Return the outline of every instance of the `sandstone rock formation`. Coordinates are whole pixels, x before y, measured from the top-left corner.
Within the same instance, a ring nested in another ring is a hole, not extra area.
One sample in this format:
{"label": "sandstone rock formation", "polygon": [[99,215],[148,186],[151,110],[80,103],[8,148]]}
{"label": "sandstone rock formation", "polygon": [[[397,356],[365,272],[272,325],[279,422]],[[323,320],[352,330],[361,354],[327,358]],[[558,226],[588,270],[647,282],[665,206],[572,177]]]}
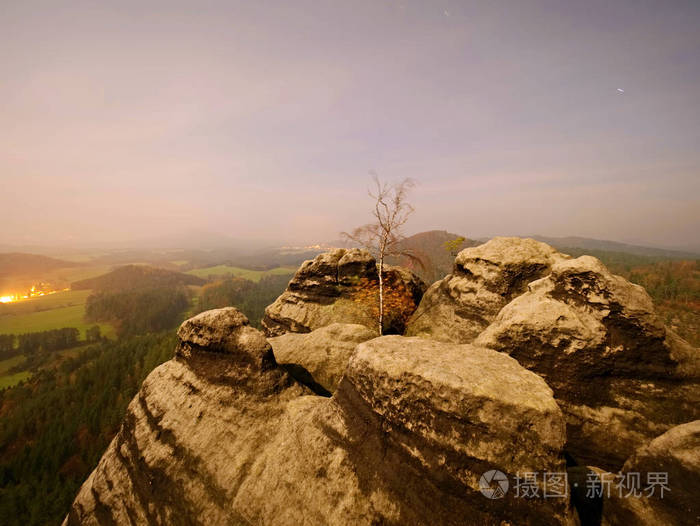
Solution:
{"label": "sandstone rock formation", "polygon": [[[663,326],[646,291],[609,272],[597,259],[587,256],[573,259],[538,241],[498,238],[458,254],[454,273],[429,288],[406,328],[407,336],[375,337],[374,292],[377,265],[366,251],[336,250],[304,263],[283,295],[267,309],[264,324],[269,341],[234,308],[205,312],[181,325],[176,357],[151,373],[130,405],[123,426],[73,504],[65,524],[156,524],[357,525],[575,524],[568,499],[517,498],[512,489],[494,501],[484,496],[482,474],[493,469],[504,473],[512,486],[522,472],[563,473],[567,456],[570,477],[583,484],[590,473],[608,481],[618,471],[667,471],[673,494],[669,501],[609,499],[588,503],[577,494],[581,520],[597,524],[677,524],[696,519],[700,450],[700,351]],[[397,312],[391,330],[400,330],[422,293],[422,283],[405,269],[389,268],[386,279],[398,292]]]}
{"label": "sandstone rock formation", "polygon": [[[358,249],[335,249],[303,263],[289,284],[287,290],[271,305],[267,307],[262,323],[267,336],[277,336],[289,332],[307,332],[334,323],[351,323],[364,325],[374,330],[377,326],[376,297],[378,286],[378,276],[375,259],[366,251]],[[402,333],[407,319],[419,303],[426,285],[410,271],[396,267],[385,267],[385,281],[394,301],[394,308],[386,319],[385,332]]]}
{"label": "sandstone rock formation", "polygon": [[469,343],[490,324],[502,307],[514,298],[526,291],[528,283],[548,274],[553,264],[568,257],[559,253],[549,245],[530,239],[496,237],[484,244],[461,251],[456,258],[453,273],[430,286],[407,325],[405,335],[410,336],[422,336],[446,342]]}
{"label": "sandstone rock formation", "polygon": [[332,393],[336,388],[347,366],[350,357],[358,344],[376,337],[376,332],[363,325],[334,323],[307,333],[289,333],[269,339],[277,362],[284,367],[297,379],[305,383],[318,384],[325,392]]}
{"label": "sandstone rock formation", "polygon": [[277,366],[271,348],[234,308],[203,313],[182,325],[176,357],[152,372],[131,404],[119,433],[81,489],[64,524],[125,524],[344,525],[574,524],[567,499],[518,499],[509,491],[503,499],[488,499],[479,492],[481,473],[496,468],[511,476],[523,471],[563,471],[564,421],[546,383],[505,354],[467,345],[454,345],[395,335],[360,343],[333,398],[314,396]]}
{"label": "sandstone rock formation", "polygon": [[[595,467],[588,468],[586,484],[589,488],[585,504],[589,509],[580,509],[581,515],[592,517],[591,523],[606,526],[625,526],[632,524],[643,526],[670,525],[694,525],[700,523],[700,500],[697,495],[700,490],[700,421],[693,421],[673,428],[636,451],[625,463],[619,473],[610,473]],[[590,489],[594,483],[598,489],[594,494]]]}
{"label": "sandstone rock formation", "polygon": [[[611,491],[610,497],[603,502],[603,517],[609,525],[636,524],[646,526],[654,526],[660,524],[700,524],[700,442],[700,419],[671,429],[634,453],[625,463],[621,471],[624,474],[638,473],[640,477],[640,496],[626,495],[633,489],[631,484],[623,485],[624,491]],[[652,481],[660,479],[661,483],[650,489],[648,484],[650,472]],[[661,489],[662,483],[666,489]]]}
{"label": "sandstone rock formation", "polygon": [[[565,439],[565,424],[550,390],[540,377],[525,370],[516,361],[494,351],[473,346],[449,344],[414,337],[386,336],[360,344],[353,355],[334,399],[342,409],[346,422],[358,437],[368,434],[367,422],[374,422],[384,435],[377,445],[391,450],[396,463],[378,457],[365,445],[361,457],[378,466],[383,477],[410,480],[411,486],[420,484],[413,477],[423,474],[448,494],[463,497],[450,503],[458,512],[454,524],[498,524],[497,518],[519,524],[571,523],[568,498],[528,499],[519,497],[512,491],[501,500],[489,501],[479,492],[482,474],[495,469],[507,475],[512,484],[517,475],[527,472],[565,473],[562,449]],[[415,515],[406,517],[402,524],[438,523],[430,519],[430,510],[446,497],[416,487],[411,500],[418,499]],[[412,468],[404,473],[396,468],[402,463]]]}
{"label": "sandstone rock formation", "polygon": [[615,472],[633,451],[671,427],[700,417],[700,352],[666,329],[654,311],[652,301],[644,289],[612,274],[595,258],[584,256],[574,259],[563,259],[553,265],[548,276],[530,283],[527,292],[514,299],[499,312],[492,324],[480,334],[474,343],[510,354],[524,366],[542,376],[552,388],[567,420],[567,452],[580,464],[596,465]]}

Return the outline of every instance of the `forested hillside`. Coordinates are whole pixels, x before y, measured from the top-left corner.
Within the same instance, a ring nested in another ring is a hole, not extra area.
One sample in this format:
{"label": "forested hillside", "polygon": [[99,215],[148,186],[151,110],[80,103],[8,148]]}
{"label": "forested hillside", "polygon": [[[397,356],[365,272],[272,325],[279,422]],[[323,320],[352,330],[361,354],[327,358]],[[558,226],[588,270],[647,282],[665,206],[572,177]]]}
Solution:
{"label": "forested hillside", "polygon": [[[117,328],[118,341],[95,341],[101,338],[98,327],[92,327],[85,339],[77,339],[75,329],[69,328],[0,337],[7,371],[23,371],[25,382],[0,392],[0,512],[4,524],[59,524],[80,484],[95,466],[100,456],[115,433],[128,403],[147,374],[157,365],[170,357],[173,349],[175,328],[185,317],[214,308],[236,305],[258,328],[265,308],[283,292],[292,275],[260,273],[258,281],[236,277],[210,282],[201,287],[184,285],[182,277],[200,279],[178,273],[134,265],[122,268],[91,281],[90,285],[102,288],[90,295],[85,306],[86,324],[105,319]],[[617,273],[646,288],[666,323],[694,345],[700,344],[700,268],[697,261],[659,260],[648,256],[571,248],[565,251],[574,256],[591,252]],[[438,278],[449,272],[456,253],[472,242],[446,232],[430,232],[412,239],[408,246],[427,255],[428,271]]]}
{"label": "forested hillside", "polygon": [[241,309],[258,327],[264,310],[285,288],[291,275],[263,274],[257,282],[239,277],[210,283],[201,288],[186,285],[205,283],[201,278],[150,267],[130,265],[78,285],[96,287],[85,303],[85,323],[108,322],[116,327],[118,340],[101,340],[98,325],[87,329],[85,340],[79,340],[77,328],[68,328],[22,334],[0,334],[0,363],[12,382],[23,379],[16,387],[0,391],[0,513],[2,524],[33,525],[60,524],[81,483],[95,466],[107,445],[117,431],[127,405],[148,373],[171,356],[174,348],[175,328],[187,316],[203,310],[233,305]]}
{"label": "forested hillside", "polygon": [[80,485],[94,467],[118,428],[127,405],[148,373],[159,364],[170,358],[174,347],[174,333],[168,332],[127,338],[114,342],[108,341],[91,345],[75,358],[64,361],[57,369],[41,370],[30,382],[0,392],[0,514],[4,525],[42,525],[59,524]]}
{"label": "forested hillside", "polygon": [[118,268],[106,274],[93,278],[77,281],[71,284],[72,290],[80,290],[89,289],[97,291],[122,291],[146,288],[165,287],[170,287],[178,285],[201,285],[205,283],[204,279],[195,276],[169,270],[143,265],[128,265]]}
{"label": "forested hillside", "polygon": [[291,277],[290,275],[265,275],[257,283],[241,278],[233,278],[205,285],[202,289],[196,311],[201,312],[212,309],[228,306],[235,306],[249,318],[251,325],[259,327],[266,306],[270,305],[284,290]]}
{"label": "forested hillside", "polygon": [[401,251],[406,251],[414,257],[390,257],[388,263],[403,266],[412,270],[428,284],[438,280],[451,272],[456,254],[462,249],[479,244],[460,235],[436,230],[415,234],[400,241],[397,248]]}
{"label": "forested hillside", "polygon": [[184,286],[162,287],[114,292],[100,291],[88,297],[86,305],[85,318],[88,322],[111,322],[115,327],[119,336],[138,334],[144,334],[173,328],[180,322],[183,312],[189,307],[189,295],[187,290]]}

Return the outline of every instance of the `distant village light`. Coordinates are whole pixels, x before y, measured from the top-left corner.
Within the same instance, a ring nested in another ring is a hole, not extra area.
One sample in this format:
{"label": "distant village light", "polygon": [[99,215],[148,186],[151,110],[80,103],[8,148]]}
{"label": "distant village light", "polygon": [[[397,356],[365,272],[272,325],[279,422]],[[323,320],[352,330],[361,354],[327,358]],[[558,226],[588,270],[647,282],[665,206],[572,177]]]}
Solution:
{"label": "distant village light", "polygon": [[[31,287],[30,291],[26,294],[22,294],[6,295],[0,296],[0,303],[10,303],[19,301],[53,294],[70,290],[69,288],[60,289],[54,290],[44,290],[41,288],[38,289],[36,285]],[[40,286],[45,286],[45,284],[41,284]]]}

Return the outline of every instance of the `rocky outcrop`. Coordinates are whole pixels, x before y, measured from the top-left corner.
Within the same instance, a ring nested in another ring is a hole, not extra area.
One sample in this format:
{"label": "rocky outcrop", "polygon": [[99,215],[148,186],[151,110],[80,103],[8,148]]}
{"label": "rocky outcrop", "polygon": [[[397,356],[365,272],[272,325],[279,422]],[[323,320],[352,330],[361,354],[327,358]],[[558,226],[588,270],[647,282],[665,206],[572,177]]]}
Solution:
{"label": "rocky outcrop", "polygon": [[486,498],[481,474],[495,468],[510,477],[522,471],[563,471],[564,424],[561,413],[544,381],[504,354],[472,346],[446,344],[415,338],[388,336],[359,344],[332,399],[313,395],[277,365],[270,346],[236,309],[221,309],[189,319],[179,330],[180,342],[174,359],[153,370],[130,405],[123,425],[96,468],[83,485],[64,524],[163,524],[352,525],[573,524],[567,499],[519,499],[510,491],[501,499]]}
{"label": "rocky outcrop", "polygon": [[231,487],[239,488],[263,448],[259,437],[274,435],[286,416],[285,405],[310,391],[298,384],[276,365],[271,348],[261,333],[249,326],[247,318],[235,309],[227,308],[203,313],[185,322],[177,333],[180,339],[175,358],[156,368],[147,378],[130,404],[121,427],[94,471],[82,486],[64,524],[247,524],[244,513],[233,505]]}
{"label": "rocky outcrop", "polygon": [[[517,475],[526,472],[565,472],[562,450],[565,439],[564,422],[550,390],[540,377],[527,371],[503,354],[469,345],[448,344],[416,338],[386,336],[360,344],[352,357],[334,399],[341,410],[347,427],[346,436],[371,437],[363,446],[357,461],[370,464],[373,478],[378,476],[396,485],[395,495],[406,494],[402,484],[409,488],[412,511],[404,516],[403,524],[439,523],[430,516],[439,501],[451,507],[449,524],[494,524],[498,519],[520,524],[545,524],[570,523],[568,499],[523,499],[508,491],[501,500],[490,500],[481,493],[484,474],[495,469],[506,475],[512,485]],[[430,482],[424,486],[418,481],[421,476]]]}
{"label": "rocky outcrop", "polygon": [[555,263],[549,275],[530,284],[527,292],[516,298],[503,308],[490,326],[474,342],[510,354],[524,366],[542,376],[552,388],[567,418],[567,451],[578,463],[599,466],[615,472],[633,451],[671,427],[700,417],[700,352],[666,329],[654,311],[652,301],[643,288],[611,274],[595,257],[584,256]]}
{"label": "rocky outcrop", "polygon": [[[334,323],[350,323],[364,325],[374,330],[377,326],[377,312],[378,274],[375,260],[367,251],[358,249],[335,249],[303,263],[289,284],[285,292],[271,305],[266,308],[262,324],[267,336],[277,336],[289,332],[304,333]],[[410,271],[396,267],[385,267],[384,277],[388,296],[391,306],[386,317],[384,333],[402,333],[407,319],[419,303],[426,285]]]}
{"label": "rocky outcrop", "polygon": [[[573,259],[537,241],[500,238],[459,253],[453,274],[429,288],[405,331],[419,336],[375,336],[376,264],[366,251],[336,250],[304,263],[283,295],[267,309],[264,324],[270,341],[234,308],[205,312],[181,325],[176,357],[151,373],[130,406],[122,428],[76,498],[65,524],[195,524],[356,525],[575,524],[566,487],[563,498],[545,498],[544,473],[563,474],[567,457],[569,479],[582,524],[680,524],[697,518],[700,399],[700,351],[663,326],[646,291],[609,272],[596,258],[585,256]],[[587,499],[582,491],[589,477],[611,482],[617,471],[647,473],[668,472],[670,491],[663,499]],[[408,271],[389,267],[386,280],[396,292],[391,330],[400,330],[421,294],[423,284]],[[534,493],[525,498],[513,487],[517,475],[539,473]]]}
{"label": "rocky outcrop", "polygon": [[633,451],[671,427],[700,417],[700,353],[666,328],[656,314],[651,300],[642,288],[610,273],[597,259],[587,256],[572,259],[547,245],[530,239],[495,238],[483,245],[466,249],[457,256],[453,273],[430,287],[407,325],[406,334],[459,343],[469,342],[510,354],[524,366],[542,376],[552,388],[567,420],[567,451],[576,463],[594,465],[616,471]]}
{"label": "rocky outcrop", "polygon": [[530,239],[496,237],[482,245],[463,250],[456,256],[453,273],[430,286],[412,317],[407,324],[405,334],[409,336],[421,336],[447,342],[470,343],[490,324],[501,309],[514,298],[526,291],[530,282],[548,274],[553,264],[568,257],[559,253],[549,245]]}
{"label": "rocky outcrop", "polygon": [[285,368],[298,380],[316,389],[321,388],[322,392],[331,393],[335,390],[347,366],[350,357],[358,344],[376,337],[376,332],[363,325],[335,323],[308,333],[289,333],[269,339],[277,362]]}
{"label": "rocky outcrop", "polygon": [[589,519],[585,524],[599,524],[605,526],[626,526],[632,524],[643,526],[670,525],[694,525],[700,523],[700,501],[697,496],[700,491],[700,421],[694,421],[673,428],[636,451],[625,463],[619,473],[611,473],[592,466],[587,469],[585,482],[581,479],[581,487],[586,486],[586,493],[578,496],[580,515]]}
{"label": "rocky outcrop", "polygon": [[[615,477],[614,483],[622,486],[622,491],[616,487],[604,501],[603,510],[603,517],[609,525],[639,524],[645,526],[654,526],[660,524],[700,524],[700,430],[700,419],[671,429],[634,453],[625,463],[621,471],[625,475],[625,480]],[[630,483],[633,478],[628,474],[639,474],[639,485]]]}

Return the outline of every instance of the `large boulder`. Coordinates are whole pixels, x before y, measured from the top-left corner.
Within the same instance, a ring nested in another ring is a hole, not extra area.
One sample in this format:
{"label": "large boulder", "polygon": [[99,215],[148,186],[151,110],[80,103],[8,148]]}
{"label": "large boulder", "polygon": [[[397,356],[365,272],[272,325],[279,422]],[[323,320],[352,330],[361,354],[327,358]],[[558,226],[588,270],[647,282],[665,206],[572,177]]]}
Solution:
{"label": "large boulder", "polygon": [[[700,524],[700,442],[700,419],[673,428],[636,451],[625,463],[622,469],[623,474],[639,474],[641,490],[639,496],[632,497],[616,492],[611,495],[610,501],[605,503],[603,509],[603,516],[612,525],[635,524],[651,526],[661,524]],[[632,490],[631,484],[626,485],[627,494]]]}
{"label": "large boulder", "polygon": [[[623,474],[638,473],[641,483],[641,495],[637,497],[621,496],[619,492],[613,493],[610,500],[603,505],[603,517],[612,525],[637,524],[647,526],[662,524],[700,524],[700,432],[700,419],[673,428],[638,450],[626,461],[622,469]],[[631,490],[631,484],[627,484],[627,491]]]}
{"label": "large boulder", "polygon": [[284,367],[298,380],[326,393],[332,393],[336,388],[347,366],[350,357],[359,343],[375,338],[378,334],[364,325],[335,323],[307,333],[288,333],[269,339],[277,362]]}
{"label": "large boulder", "polygon": [[[262,323],[265,333],[271,337],[290,332],[304,333],[334,323],[348,323],[364,325],[377,331],[378,319],[378,275],[376,261],[368,251],[359,249],[335,249],[303,263],[282,295],[271,305],[266,308]],[[387,305],[384,328],[384,332],[402,333],[406,322],[417,306],[425,290],[425,284],[414,274],[406,269],[386,265],[384,273]]]}
{"label": "large boulder", "polygon": [[484,244],[462,250],[455,259],[453,273],[429,287],[416,310],[407,324],[405,334],[409,336],[421,336],[447,342],[468,343],[474,340],[491,322],[502,308],[514,298],[525,292],[530,282],[548,274],[553,264],[567,258],[548,245],[535,240],[510,237],[496,237]]}
{"label": "large boulder", "polygon": [[251,524],[344,526],[348,525],[573,524],[567,499],[516,499],[512,489],[496,500],[488,481],[504,484],[502,479],[481,476],[485,471],[498,470],[510,477],[525,471],[563,472],[564,421],[551,393],[541,378],[519,366],[515,360],[497,351],[393,336],[360,343],[333,398],[314,396],[276,364],[270,349],[236,310],[226,309],[189,320],[182,327],[176,357],[152,371],[131,403],[121,429],[73,502],[64,524],[165,524],[172,525]]}
{"label": "large boulder", "polygon": [[579,513],[582,518],[582,524],[587,524],[584,519],[588,517],[598,519],[588,523],[606,526],[623,526],[634,524],[642,526],[700,524],[700,438],[700,420],[674,427],[638,450],[625,462],[619,473],[613,473],[594,467],[587,468],[586,480],[581,480],[581,485],[586,484],[586,495],[579,496]]}
{"label": "large boulder", "polygon": [[530,283],[527,292],[515,298],[500,311],[493,322],[475,340],[476,344],[508,353],[526,367],[542,376],[550,386],[567,419],[567,451],[579,464],[594,465],[616,472],[633,451],[671,427],[700,417],[700,352],[666,329],[654,310],[651,299],[643,288],[612,274],[595,257],[584,256],[574,259],[566,259],[554,264],[548,276]]}
{"label": "large boulder", "polygon": [[[482,495],[484,475],[495,470],[505,475],[511,488],[518,475],[525,473],[565,473],[562,451],[565,440],[564,421],[550,389],[540,377],[522,368],[515,360],[491,350],[467,345],[448,344],[416,337],[386,336],[360,344],[353,355],[334,399],[339,405],[349,428],[342,432],[349,437],[365,437],[359,455],[372,475],[393,482],[399,494],[409,490],[413,505],[403,524],[422,524],[430,519],[428,511],[441,501],[453,508],[455,524],[497,524],[496,518],[518,524],[567,524],[570,520],[568,498],[523,498],[511,489],[501,499],[491,500]],[[372,426],[381,429],[382,435],[373,437],[369,432]],[[446,500],[436,489],[461,498]]]}

